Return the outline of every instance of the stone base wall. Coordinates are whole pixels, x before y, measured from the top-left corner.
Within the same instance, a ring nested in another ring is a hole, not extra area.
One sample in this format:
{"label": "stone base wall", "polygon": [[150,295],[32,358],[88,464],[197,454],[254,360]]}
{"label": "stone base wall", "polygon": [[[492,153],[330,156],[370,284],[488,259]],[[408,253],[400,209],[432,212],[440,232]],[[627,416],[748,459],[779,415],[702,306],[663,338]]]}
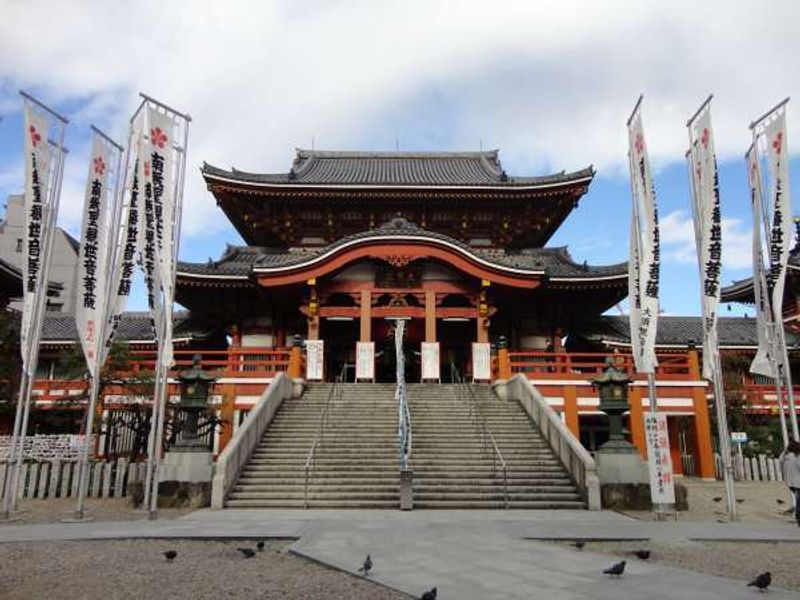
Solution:
{"label": "stone base wall", "polygon": [[[603,509],[616,510],[646,511],[652,509],[649,484],[601,484],[601,500]],[[688,510],[688,490],[683,484],[675,483],[676,508],[679,512]]]}

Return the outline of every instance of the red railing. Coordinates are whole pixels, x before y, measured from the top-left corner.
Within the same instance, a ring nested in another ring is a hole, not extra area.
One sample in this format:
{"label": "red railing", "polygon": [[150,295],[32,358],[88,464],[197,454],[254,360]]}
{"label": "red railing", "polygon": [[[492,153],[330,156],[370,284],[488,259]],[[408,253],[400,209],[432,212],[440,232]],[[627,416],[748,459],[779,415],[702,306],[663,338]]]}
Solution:
{"label": "red railing", "polygon": [[[777,414],[778,409],[777,394],[775,385],[763,384],[745,383],[742,388],[742,392],[747,403],[752,406],[754,410],[762,412],[768,412]],[[800,401],[800,386],[795,385],[793,388],[794,397],[796,401]],[[786,397],[784,389],[784,408],[788,410]]]}
{"label": "red railing", "polygon": [[[634,379],[636,374],[631,354],[554,352],[512,351],[508,353],[512,374],[525,373],[531,378],[554,379],[593,378],[600,374],[606,367],[606,360],[610,357],[617,368],[629,374]],[[658,357],[657,377],[664,379],[686,380],[690,378],[690,366],[687,354],[665,354]]]}

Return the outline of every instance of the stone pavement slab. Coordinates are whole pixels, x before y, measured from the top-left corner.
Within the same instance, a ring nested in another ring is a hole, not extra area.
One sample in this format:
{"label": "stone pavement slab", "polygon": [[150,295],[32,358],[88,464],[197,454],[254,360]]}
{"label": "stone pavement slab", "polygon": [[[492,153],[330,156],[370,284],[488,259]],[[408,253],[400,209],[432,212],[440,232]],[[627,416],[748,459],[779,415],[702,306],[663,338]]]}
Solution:
{"label": "stone pavement slab", "polygon": [[[354,574],[368,552],[376,565],[371,578],[382,584],[417,596],[436,584],[441,599],[512,600],[535,598],[574,600],[615,598],[727,600],[754,598],[754,590],[740,581],[715,577],[632,559],[625,577],[614,581],[600,573],[615,560],[608,555],[574,549],[534,540],[555,539],[603,539],[704,540],[800,541],[800,529],[779,524],[644,522],[611,512],[561,511],[370,511],[348,510],[230,509],[221,511],[201,510],[173,520],[28,525],[8,524],[0,526],[0,542],[124,538],[297,538],[290,551]],[[798,598],[800,594],[774,589],[769,598]]]}

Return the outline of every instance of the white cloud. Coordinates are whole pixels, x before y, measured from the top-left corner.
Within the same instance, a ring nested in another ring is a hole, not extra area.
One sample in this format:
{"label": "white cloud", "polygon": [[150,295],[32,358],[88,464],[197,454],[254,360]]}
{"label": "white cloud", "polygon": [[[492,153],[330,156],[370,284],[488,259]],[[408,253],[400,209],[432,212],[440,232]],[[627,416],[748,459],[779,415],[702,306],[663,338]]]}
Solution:
{"label": "white cloud", "polygon": [[[693,222],[687,211],[679,210],[670,213],[660,220],[660,233],[662,261],[667,263],[688,264],[696,264],[697,258]],[[730,269],[749,269],[752,263],[751,228],[739,219],[723,218],[722,223],[723,252],[722,256],[723,268]]]}
{"label": "white cloud", "polygon": [[[510,171],[526,173],[578,168],[590,163],[613,172],[623,172],[624,121],[638,93],[645,92],[644,120],[655,165],[682,159],[686,140],[684,121],[709,91],[715,92],[714,115],[719,158],[739,157],[748,144],[747,122],[786,94],[800,97],[800,79],[794,76],[800,41],[794,30],[800,19],[800,3],[785,0],[768,5],[754,1],[670,2],[521,1],[492,5],[477,0],[455,3],[432,0],[263,2],[197,0],[190,5],[151,0],[124,3],[30,0],[4,2],[0,34],[0,107],[7,103],[9,90],[26,87],[52,100],[76,104],[74,129],[94,120],[121,140],[140,89],[191,113],[194,119],[191,130],[185,232],[202,235],[224,224],[196,168],[203,161],[255,171],[287,171],[294,145],[308,146],[312,135],[323,148],[392,147],[398,134],[405,148],[432,147],[456,149],[499,146]],[[66,188],[80,191],[84,172],[76,168],[67,173]]]}

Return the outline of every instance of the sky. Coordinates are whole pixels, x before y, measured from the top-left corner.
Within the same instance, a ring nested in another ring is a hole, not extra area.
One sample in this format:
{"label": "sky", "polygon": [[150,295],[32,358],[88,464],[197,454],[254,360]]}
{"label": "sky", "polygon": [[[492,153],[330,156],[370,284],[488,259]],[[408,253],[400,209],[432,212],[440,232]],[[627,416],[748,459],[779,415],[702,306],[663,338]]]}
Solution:
{"label": "sky", "polygon": [[[710,93],[721,182],[723,213],[723,283],[750,276],[750,223],[744,154],[751,141],[748,123],[788,95],[798,98],[787,108],[792,182],[800,178],[800,142],[792,147],[794,127],[800,127],[800,83],[795,66],[800,52],[800,3],[790,0],[768,2],[544,1],[335,0],[259,1],[128,2],[3,0],[0,35],[0,198],[23,189],[21,88],[70,117],[66,140],[69,149],[58,224],[77,236],[87,170],[91,123],[122,143],[140,90],[192,115],[180,258],[196,262],[219,257],[227,243],[243,243],[205,188],[199,169],[203,162],[257,172],[288,172],[296,146],[334,150],[470,150],[498,148],[505,170],[512,175],[535,175],[594,166],[598,173],[587,194],[548,245],[568,245],[576,261],[603,264],[627,260],[630,207],[625,122],[640,92],[644,94],[642,115],[653,168],[661,222],[662,256],[662,310],[671,315],[699,314],[699,290],[684,154],[687,144],[686,120]],[[130,309],[143,309],[141,288],[132,298]]]}

